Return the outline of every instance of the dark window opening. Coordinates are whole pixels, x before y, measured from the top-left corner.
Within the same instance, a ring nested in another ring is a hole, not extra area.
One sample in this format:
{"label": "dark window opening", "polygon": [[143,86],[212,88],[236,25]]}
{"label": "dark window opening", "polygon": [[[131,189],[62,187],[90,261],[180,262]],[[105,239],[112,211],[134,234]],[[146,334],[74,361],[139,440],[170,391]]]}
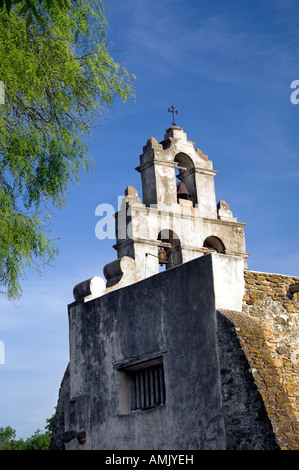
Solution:
{"label": "dark window opening", "polygon": [[159,242],[158,253],[158,259],[160,266],[165,267],[166,270],[176,266],[183,262],[182,257],[181,246],[180,241],[176,233],[169,229],[163,229],[158,235],[158,240],[161,244]]}
{"label": "dark window opening", "polygon": [[211,237],[206,238],[203,245],[204,248],[207,248],[207,252],[216,252],[224,254],[226,253],[225,247],[223,243],[218,237],[214,236],[209,236]]}
{"label": "dark window opening", "polygon": [[181,199],[185,199],[193,202],[194,207],[197,203],[197,196],[194,167],[194,164],[191,158],[187,155],[183,153],[180,153],[175,156],[174,162],[175,166],[175,173],[177,184],[177,203]]}
{"label": "dark window opening", "polygon": [[131,410],[133,411],[150,409],[165,403],[165,389],[163,363],[161,358],[158,363],[157,359],[154,364],[146,365],[144,364],[134,367],[130,370],[131,382]]}

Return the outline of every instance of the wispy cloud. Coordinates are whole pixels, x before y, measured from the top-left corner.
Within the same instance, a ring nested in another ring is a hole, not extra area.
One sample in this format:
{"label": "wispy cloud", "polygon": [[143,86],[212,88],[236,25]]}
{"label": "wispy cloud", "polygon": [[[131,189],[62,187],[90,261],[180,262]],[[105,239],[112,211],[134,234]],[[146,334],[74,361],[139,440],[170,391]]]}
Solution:
{"label": "wispy cloud", "polygon": [[[141,48],[143,53],[140,59],[151,63],[151,55],[155,60],[155,67],[171,66],[205,78],[228,83],[244,82],[244,86],[269,87],[271,83],[261,83],[261,79],[275,81],[275,77],[288,77],[291,69],[296,74],[298,57],[294,56],[294,44],[290,44],[290,38],[285,39],[276,32],[275,28],[265,30],[265,24],[249,23],[256,19],[253,14],[248,20],[249,24],[245,31],[243,26],[246,18],[236,14],[219,14],[211,13],[206,2],[194,3],[188,1],[188,7],[182,15],[178,15],[175,7],[171,7],[172,2],[163,2],[163,14],[157,16],[157,6],[151,2],[139,1],[128,4],[134,6],[133,23],[128,32],[128,38],[135,44],[135,51]],[[187,2],[178,2],[182,5]]]}

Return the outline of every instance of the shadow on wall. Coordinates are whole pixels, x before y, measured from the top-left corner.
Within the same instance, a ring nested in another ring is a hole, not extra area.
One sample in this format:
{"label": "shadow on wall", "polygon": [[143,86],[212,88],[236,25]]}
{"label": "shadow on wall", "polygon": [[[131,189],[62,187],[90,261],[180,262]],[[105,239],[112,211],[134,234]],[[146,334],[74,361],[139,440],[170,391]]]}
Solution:
{"label": "shadow on wall", "polygon": [[[256,324],[251,325],[248,318],[241,320],[238,312],[217,311],[219,358],[220,363],[224,420],[226,433],[227,450],[279,450],[284,447],[277,435],[277,430],[273,431],[273,418],[268,415],[260,390],[268,385],[263,381],[257,386],[252,371],[252,363],[251,358],[247,358],[244,349],[247,351],[246,344],[249,335],[244,335],[243,327],[249,329],[256,336]],[[259,327],[259,340],[260,354],[264,356],[265,368],[268,372],[274,396],[276,383],[282,385],[279,376],[271,366],[271,357],[267,347],[265,337]],[[286,422],[291,417],[285,416]],[[292,426],[289,422],[286,426]],[[243,322],[244,320],[244,325],[239,324]]]}
{"label": "shadow on wall", "polygon": [[223,405],[224,420],[225,424],[227,448],[229,450],[270,450],[279,449],[275,437],[271,423],[267,415],[263,401],[258,389],[255,383],[246,357],[243,351],[233,323],[221,312],[217,311],[218,334],[219,356],[221,375],[221,382]]}

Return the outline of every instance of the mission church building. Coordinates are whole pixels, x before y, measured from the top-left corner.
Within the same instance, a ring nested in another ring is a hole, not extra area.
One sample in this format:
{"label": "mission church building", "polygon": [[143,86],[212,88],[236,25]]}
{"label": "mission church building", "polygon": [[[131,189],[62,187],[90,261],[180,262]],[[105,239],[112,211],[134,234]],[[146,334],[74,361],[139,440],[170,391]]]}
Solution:
{"label": "mission church building", "polygon": [[[205,450],[238,449],[298,449],[298,376],[295,371],[297,356],[296,342],[291,331],[283,345],[287,350],[285,354],[271,353],[271,348],[280,344],[274,340],[285,331],[277,323],[283,313],[297,331],[298,321],[297,278],[280,275],[277,291],[273,275],[248,271],[244,230],[245,224],[235,219],[226,201],[216,203],[214,179],[216,173],[212,161],[188,139],[182,128],[175,125],[167,129],[162,142],[151,137],[144,146],[137,169],[142,179],[142,200],[133,186],[127,186],[120,210],[115,214],[117,258],[103,268],[105,280],[97,275],[76,285],[73,292],[75,301],[68,306],[70,358],[60,389],[51,448],[68,450],[97,449]],[[289,377],[285,376],[290,362],[293,368]],[[278,355],[277,370],[272,367]]]}

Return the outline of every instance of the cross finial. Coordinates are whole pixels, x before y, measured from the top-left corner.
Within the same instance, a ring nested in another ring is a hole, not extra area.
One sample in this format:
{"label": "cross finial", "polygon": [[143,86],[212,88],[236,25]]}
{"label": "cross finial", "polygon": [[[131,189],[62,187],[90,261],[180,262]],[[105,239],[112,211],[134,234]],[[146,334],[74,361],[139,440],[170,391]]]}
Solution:
{"label": "cross finial", "polygon": [[175,126],[176,124],[174,121],[174,114],[178,114],[178,111],[174,109],[174,106],[170,106],[172,107],[168,108],[168,112],[171,112],[173,117],[173,120],[172,125]]}

